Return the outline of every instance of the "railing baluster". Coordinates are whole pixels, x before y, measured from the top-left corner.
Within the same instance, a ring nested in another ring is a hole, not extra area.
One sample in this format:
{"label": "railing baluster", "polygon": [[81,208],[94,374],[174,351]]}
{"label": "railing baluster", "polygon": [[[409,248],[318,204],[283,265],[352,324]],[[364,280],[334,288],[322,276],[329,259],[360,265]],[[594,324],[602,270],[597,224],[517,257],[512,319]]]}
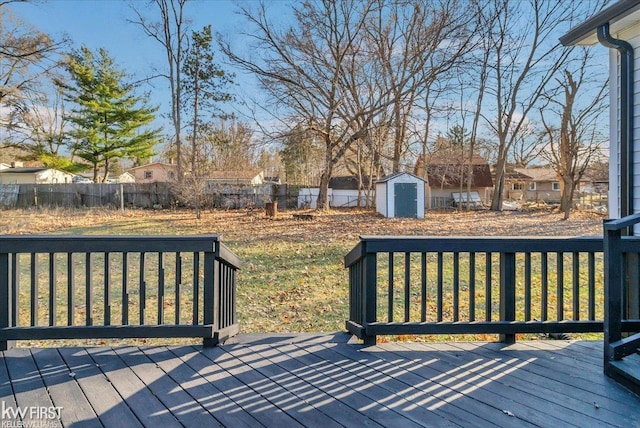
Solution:
{"label": "railing baluster", "polygon": [[31,305],[30,310],[31,322],[31,326],[35,326],[38,325],[38,277],[39,273],[38,260],[38,253],[31,253],[30,268],[30,275],[31,299],[30,303]]}
{"label": "railing baluster", "polygon": [[122,325],[129,325],[129,291],[128,287],[129,265],[129,260],[127,252],[123,252],[122,255]]}
{"label": "railing baluster", "polygon": [[542,252],[541,255],[541,320],[545,322],[548,318],[548,258],[546,252]]}
{"label": "railing baluster", "polygon": [[388,258],[388,291],[388,322],[393,322],[394,316],[393,312],[394,310],[394,253],[389,251]]}
{"label": "railing baluster", "polygon": [[453,293],[453,322],[459,322],[459,289],[460,285],[459,264],[459,253],[454,251],[453,256],[453,285],[452,289]]}
{"label": "railing baluster", "polygon": [[180,295],[181,291],[182,271],[182,257],[180,252],[176,252],[176,259],[175,266],[176,270],[175,275],[175,324],[178,325],[180,324]]}
{"label": "railing baluster", "polygon": [[557,251],[557,268],[556,266],[557,272],[557,320],[559,321],[564,320],[564,260],[563,253]]}
{"label": "railing baluster", "polygon": [[580,320],[580,286],[579,263],[579,253],[575,252],[573,254],[573,266],[572,270],[573,278],[573,320]]}
{"label": "railing baluster", "polygon": [[93,303],[92,280],[92,253],[85,253],[85,297],[86,325],[89,326],[93,325],[93,319],[92,315]]}
{"label": "railing baluster", "polygon": [[524,321],[531,321],[531,269],[531,253],[528,251],[525,255],[524,278],[524,294],[525,292],[524,301]]}
{"label": "railing baluster", "polygon": [[160,325],[164,323],[164,306],[165,280],[164,257],[164,253],[159,251],[158,256],[158,279],[157,314],[157,324]]}
{"label": "railing baluster", "polygon": [[421,255],[421,321],[426,323],[427,303],[427,254],[423,252]]}
{"label": "railing baluster", "polygon": [[404,287],[405,303],[404,301],[405,322],[409,322],[410,318],[410,296],[411,298],[410,291],[410,253],[405,251],[405,268],[404,275],[405,279],[404,283]]}
{"label": "railing baluster", "polygon": [[48,298],[49,306],[49,326],[56,326],[57,304],[57,296],[56,261],[56,257],[55,253],[49,253],[49,299]]}
{"label": "railing baluster", "polygon": [[486,309],[485,320],[490,323],[492,319],[492,253],[486,251],[485,256],[485,311]]}
{"label": "railing baluster", "polygon": [[110,253],[106,252],[104,254],[104,273],[103,271],[104,279],[104,325],[110,325],[111,321],[111,303],[110,299],[111,295],[110,270]]}
{"label": "railing baluster", "polygon": [[20,294],[19,281],[20,277],[19,272],[20,269],[19,264],[19,253],[12,253],[11,258],[11,294],[12,300],[11,323],[12,326],[18,326],[19,322]]}
{"label": "railing baluster", "polygon": [[74,325],[75,319],[75,298],[74,294],[75,272],[76,272],[75,265],[73,258],[73,253],[68,252],[67,255],[67,325],[70,326]]}
{"label": "railing baluster", "polygon": [[193,278],[192,282],[193,290],[193,324],[196,325],[199,323],[199,304],[200,306],[199,297],[199,291],[200,283],[199,279],[200,275],[200,252],[193,252]]}
{"label": "railing baluster", "polygon": [[476,276],[476,252],[470,252],[469,255],[469,321],[475,321],[476,317],[476,295],[475,297],[476,290],[475,286]]}
{"label": "railing baluster", "polygon": [[[18,311],[18,308],[12,308],[12,300],[11,292],[12,288],[10,281],[13,276],[11,271],[13,264],[9,258],[15,258],[15,254],[11,257],[9,253],[5,252],[0,253],[0,328],[7,328],[12,327],[12,312]],[[13,341],[4,340],[0,340],[0,351],[4,351],[14,346]]]}
{"label": "railing baluster", "polygon": [[595,300],[596,302],[595,293],[595,254],[591,252],[588,255],[588,293],[589,297],[588,308],[588,316],[589,320],[595,320]]}
{"label": "railing baluster", "polygon": [[139,287],[140,285],[139,294],[139,325],[146,325],[146,261],[146,253],[141,251],[139,258]]}
{"label": "railing baluster", "polygon": [[443,317],[443,305],[444,307],[443,297],[444,293],[443,292],[443,253],[439,252],[437,255],[437,321],[442,323]]}

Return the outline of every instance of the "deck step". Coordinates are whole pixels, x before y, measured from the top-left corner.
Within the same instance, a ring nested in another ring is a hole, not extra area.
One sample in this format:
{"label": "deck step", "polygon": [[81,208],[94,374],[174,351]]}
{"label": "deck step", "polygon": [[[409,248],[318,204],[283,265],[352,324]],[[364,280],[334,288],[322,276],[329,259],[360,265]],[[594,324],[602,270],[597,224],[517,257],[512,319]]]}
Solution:
{"label": "deck step", "polygon": [[620,360],[611,362],[611,374],[613,378],[640,396],[640,355],[636,354],[632,354]]}

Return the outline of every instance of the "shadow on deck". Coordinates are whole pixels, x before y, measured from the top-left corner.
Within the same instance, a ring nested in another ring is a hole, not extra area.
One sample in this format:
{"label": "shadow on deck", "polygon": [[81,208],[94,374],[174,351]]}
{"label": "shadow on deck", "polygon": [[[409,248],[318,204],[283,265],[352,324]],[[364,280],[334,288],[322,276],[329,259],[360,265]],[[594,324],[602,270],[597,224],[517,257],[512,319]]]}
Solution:
{"label": "shadow on deck", "polygon": [[[62,407],[60,421],[63,426],[251,426],[348,426],[558,426],[640,426],[640,398],[604,375],[602,368],[602,342],[528,341],[509,345],[498,343],[388,343],[367,347],[349,342],[351,336],[344,333],[331,334],[275,335],[242,335],[220,347],[174,346],[31,349],[18,348],[4,351],[0,364],[0,400],[3,404],[3,421],[7,419],[6,409],[23,409],[31,406]],[[38,419],[28,412],[22,419],[26,422]]]}

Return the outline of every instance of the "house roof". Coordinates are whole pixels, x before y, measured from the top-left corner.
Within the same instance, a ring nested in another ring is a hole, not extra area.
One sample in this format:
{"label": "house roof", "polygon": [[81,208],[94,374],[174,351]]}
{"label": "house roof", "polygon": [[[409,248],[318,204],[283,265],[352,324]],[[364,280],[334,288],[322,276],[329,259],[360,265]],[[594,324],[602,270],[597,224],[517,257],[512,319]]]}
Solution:
{"label": "house roof", "polygon": [[592,45],[598,42],[596,33],[597,28],[605,24],[609,23],[611,33],[615,33],[627,27],[640,22],[640,15],[634,13],[640,10],[640,0],[621,0],[600,12],[573,28],[559,39],[562,44],[566,46],[581,44],[584,45]]}
{"label": "house roof", "polygon": [[506,171],[505,174],[505,178],[506,180],[515,181],[531,181],[533,178],[530,176],[517,171]]}
{"label": "house roof", "polygon": [[538,182],[554,182],[559,180],[557,172],[551,168],[515,168],[514,170],[519,173],[529,177],[531,181]]}
{"label": "house roof", "polygon": [[425,180],[411,173],[405,172],[398,172],[384,177],[376,181],[376,183],[382,183],[387,182],[395,178],[405,174],[415,178],[421,181],[425,181]]}
{"label": "house roof", "polygon": [[19,168],[14,168],[0,169],[0,174],[35,174],[44,171],[48,170],[51,168],[37,167],[17,167]]}
{"label": "house roof", "polygon": [[[443,165],[431,164],[427,166],[427,174],[430,187],[454,188],[458,188],[466,183],[467,170],[465,166],[462,173],[457,173],[451,170],[442,169]],[[493,187],[493,180],[490,167],[487,163],[486,165],[472,165],[472,183],[473,187]]]}
{"label": "house roof", "polygon": [[249,171],[211,171],[208,178],[211,180],[252,180],[263,172],[259,170],[251,170]]}
{"label": "house roof", "polygon": [[[453,188],[460,188],[462,178],[463,185],[466,183],[467,167],[469,160],[461,155],[450,156],[446,154],[438,153],[425,156],[419,156],[415,170],[416,174],[421,175],[426,164],[426,171],[429,184],[430,187]],[[486,160],[480,156],[474,155],[471,160],[472,168],[472,185],[475,187],[493,187],[493,181],[490,167]]]}
{"label": "house roof", "polygon": [[137,166],[138,167],[133,167],[129,169],[131,171],[139,169],[147,168],[157,166],[159,166],[167,168],[175,168],[178,166],[174,164],[173,164],[158,162],[153,162],[148,164]]}
{"label": "house roof", "polygon": [[[330,179],[328,187],[337,190],[358,190],[359,188],[360,180],[355,176],[337,176]],[[370,180],[370,176],[362,176],[362,184],[364,187],[368,187]]]}

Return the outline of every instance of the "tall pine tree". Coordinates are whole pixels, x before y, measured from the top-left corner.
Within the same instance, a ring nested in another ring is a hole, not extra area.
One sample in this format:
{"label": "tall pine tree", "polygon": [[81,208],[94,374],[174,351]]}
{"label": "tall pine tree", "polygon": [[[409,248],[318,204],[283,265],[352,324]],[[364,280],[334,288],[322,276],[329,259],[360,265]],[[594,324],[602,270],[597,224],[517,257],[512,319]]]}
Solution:
{"label": "tall pine tree", "polygon": [[147,158],[153,155],[153,147],[159,142],[160,130],[148,128],[155,117],[156,108],[149,107],[142,98],[133,94],[133,86],[125,83],[125,72],[116,67],[113,60],[103,48],[94,53],[84,45],[80,50],[73,51],[68,55],[64,64],[70,78],[69,82],[56,81],[62,89],[66,99],[74,105],[67,117],[73,125],[73,129],[68,133],[71,137],[70,148],[81,158],[93,165],[94,181],[98,182],[100,167],[104,170],[102,180],[107,181],[110,167],[116,160],[124,158],[135,159]]}

